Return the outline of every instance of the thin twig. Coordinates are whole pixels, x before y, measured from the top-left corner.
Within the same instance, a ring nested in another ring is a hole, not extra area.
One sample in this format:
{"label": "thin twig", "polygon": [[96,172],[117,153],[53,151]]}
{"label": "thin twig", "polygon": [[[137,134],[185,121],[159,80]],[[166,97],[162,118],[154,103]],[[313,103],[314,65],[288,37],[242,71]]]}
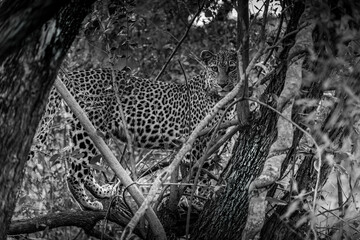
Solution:
{"label": "thin twig", "polygon": [[[241,129],[241,126],[235,126],[237,127],[233,127],[231,131],[227,134],[222,137],[215,145],[208,145],[206,152],[195,164],[191,169],[189,174],[186,179],[187,182],[191,180],[192,174],[196,167],[198,167],[192,188],[191,194],[190,197],[189,205],[187,213],[186,226],[186,236],[188,236],[189,232],[190,218],[191,214],[192,202],[195,193],[196,187],[199,187],[198,182],[202,168],[203,164],[204,164],[206,159],[212,155],[221,146],[228,140],[237,132]],[[209,147],[212,146],[211,148]]]}
{"label": "thin twig", "polygon": [[[229,132],[224,135],[213,145],[210,146],[212,146],[207,152],[204,156],[204,160],[206,160],[208,158],[227,141],[243,127],[239,126],[233,126]],[[200,165],[197,163],[195,163],[194,168],[198,167]]]}
{"label": "thin twig", "polygon": [[[279,25],[278,30],[275,38],[274,43],[278,41],[279,39],[282,27],[285,14],[284,15],[285,10],[284,8],[285,4],[283,0],[282,3],[282,7],[283,11],[282,9]],[[267,57],[265,59],[263,63],[265,65],[272,55],[272,54],[275,49],[276,48],[272,48],[269,53]],[[258,74],[258,78],[259,77],[262,71],[262,69],[261,68]]]}
{"label": "thin twig", "polygon": [[109,205],[107,209],[106,214],[104,220],[105,220],[101,231],[101,240],[103,240],[104,235],[107,227],[108,222],[108,218],[110,214],[111,207],[114,201],[116,196],[114,197],[112,197]]}
{"label": "thin twig", "polygon": [[127,225],[124,229],[121,236],[120,240],[124,240],[131,239],[129,238],[136,226],[139,222],[142,216],[141,212],[145,212],[147,209],[151,209],[149,203],[145,203],[147,204],[142,204],[139,209],[134,215]]}
{"label": "thin twig", "polygon": [[183,36],[177,44],[175,48],[169,57],[159,73],[155,79],[155,81],[159,80],[159,79],[165,70],[167,66],[171,60],[182,43],[185,39],[194,22],[197,17],[201,12],[205,4],[206,0],[204,0],[202,5],[201,5],[196,13],[193,17]]}
{"label": "thin twig", "polygon": [[[235,119],[230,121],[225,121],[225,122],[218,125],[218,129],[226,129],[232,126],[237,125],[238,125],[238,121],[239,120]],[[199,133],[199,137],[203,136],[214,130],[214,127],[209,127],[207,128],[206,128]]]}
{"label": "thin twig", "polygon": [[118,105],[121,118],[123,126],[122,128],[124,131],[126,138],[127,142],[127,146],[129,150],[130,154],[130,171],[131,169],[133,179],[136,180],[137,178],[135,163],[134,151],[132,143],[132,139],[129,132],[128,127],[120,98],[118,85],[116,81],[115,70],[113,69],[111,70],[112,78],[113,88],[116,99]]}
{"label": "thin twig", "polygon": [[169,161],[166,162],[164,161],[174,155],[173,154],[173,153],[170,154],[164,157],[156,163],[144,170],[141,170],[139,175],[139,179],[145,176],[155,172],[166,167],[170,165]]}

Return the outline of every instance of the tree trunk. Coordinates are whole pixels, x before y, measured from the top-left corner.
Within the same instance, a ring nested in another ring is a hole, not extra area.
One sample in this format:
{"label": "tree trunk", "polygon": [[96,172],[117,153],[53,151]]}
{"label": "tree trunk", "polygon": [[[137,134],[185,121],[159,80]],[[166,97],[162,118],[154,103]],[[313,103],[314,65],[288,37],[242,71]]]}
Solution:
{"label": "tree trunk", "polygon": [[0,38],[0,63],[9,55],[15,52],[20,48],[24,41],[28,36],[30,34],[41,26],[58,12],[60,8],[69,2],[69,0],[60,1],[54,0],[42,0],[30,1],[15,0],[11,1],[4,1],[1,6],[1,10],[0,23],[1,21],[0,30],[1,33]]}
{"label": "tree trunk", "polygon": [[[270,147],[275,138],[275,129],[278,116],[267,109],[261,108],[262,117],[258,120],[252,121],[252,125],[241,132],[237,141],[237,145],[231,160],[231,167],[224,171],[223,178],[227,180],[227,187],[220,196],[206,204],[203,210],[191,236],[191,239],[241,239],[241,235],[246,221],[248,205],[248,192],[247,188],[250,183],[260,172]],[[281,92],[283,87],[287,66],[287,58],[289,50],[294,45],[294,35],[284,40],[284,49],[281,55],[282,63],[270,78],[270,84],[265,93],[266,98],[270,99],[273,94],[278,96]],[[295,2],[293,10],[292,17],[288,25],[287,32],[294,31],[297,27],[301,15],[304,9],[304,5],[300,2]]]}
{"label": "tree trunk", "polygon": [[[192,239],[241,239],[241,234],[246,218],[246,214],[248,202],[248,193],[247,186],[260,171],[267,155],[269,148],[275,137],[275,129],[277,116],[272,111],[262,108],[262,117],[248,128],[244,129],[237,140],[237,145],[231,161],[232,161],[231,167],[224,171],[223,179],[228,179],[227,186],[223,193],[213,201],[206,204],[194,229],[197,229],[191,234]],[[270,89],[278,94],[281,92],[284,75],[286,71],[286,67],[284,64],[278,75],[273,75],[272,82]],[[282,74],[282,78],[275,78]]]}
{"label": "tree trunk", "polygon": [[[0,239],[5,239],[10,220],[16,203],[16,194],[23,176],[23,170],[37,126],[40,120],[49,92],[57,73],[58,68],[77,33],[85,16],[90,12],[92,1],[73,1],[62,8],[55,2],[53,7],[60,8],[53,12],[58,14],[42,26],[43,21],[38,19],[39,26],[30,25],[33,31],[22,40],[17,41],[23,44],[14,50],[4,52],[1,57],[0,78],[0,160],[1,167],[0,174],[0,211],[4,214],[0,214]],[[21,29],[20,33],[16,27],[13,32],[10,25],[4,25],[7,20],[12,19],[8,22],[26,23],[38,18],[47,18],[49,13],[43,10],[43,15],[36,11],[37,5],[20,4],[15,6],[11,12],[5,8],[11,4],[11,0],[3,2],[0,8],[0,12],[8,14],[0,19],[1,32],[0,39],[7,39],[7,35],[13,35],[13,39],[23,38],[23,32],[29,29]],[[33,13],[37,15],[18,15],[19,12]]]}
{"label": "tree trunk", "polygon": [[[261,239],[271,239],[275,240],[290,239],[305,239],[308,237],[303,234],[309,233],[309,224],[304,224],[298,228],[295,227],[297,221],[307,213],[300,208],[291,217],[287,222],[280,218],[288,209],[289,205],[273,207],[271,216],[267,218],[261,232]],[[304,159],[296,173],[296,177],[295,181],[297,184],[299,190],[303,190],[310,191],[315,188],[317,177],[316,172],[317,172],[314,166],[314,161],[316,161],[315,154],[306,153]],[[304,134],[297,128],[294,133],[294,137],[292,145],[288,152],[286,159],[283,163],[282,170],[282,175],[287,169],[291,158],[296,158],[297,151],[300,141]],[[320,100],[322,93],[322,87],[323,81],[313,83],[309,88],[302,88],[302,92],[307,93],[299,98],[308,99]],[[301,106],[294,105],[293,113],[296,113],[292,118],[294,122],[303,127],[303,117],[314,111],[316,107],[312,107],[301,110]],[[325,161],[321,168],[321,187],[325,182],[330,172],[331,168]],[[273,197],[278,186],[276,183],[268,193],[267,197]],[[286,193],[282,200],[289,202],[295,198]],[[299,193],[293,192],[294,195]]]}

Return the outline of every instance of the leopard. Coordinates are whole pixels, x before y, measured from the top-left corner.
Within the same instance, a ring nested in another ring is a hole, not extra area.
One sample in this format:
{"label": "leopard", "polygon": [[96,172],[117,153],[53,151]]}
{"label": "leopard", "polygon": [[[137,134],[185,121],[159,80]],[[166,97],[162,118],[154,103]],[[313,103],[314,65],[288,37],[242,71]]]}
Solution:
{"label": "leopard", "polygon": [[[237,59],[235,51],[220,51],[216,54],[204,49],[199,56],[206,69],[184,83],[156,81],[131,75],[126,72],[109,68],[82,70],[67,73],[60,77],[65,85],[84,111],[97,130],[106,138],[113,136],[121,141],[126,142],[125,126],[129,132],[133,145],[138,148],[151,149],[174,149],[179,147],[186,139],[196,126],[211,110],[215,104],[234,88],[237,82]],[[72,151],[79,153],[78,156],[67,156],[70,167],[66,179],[68,187],[74,198],[83,210],[102,210],[103,206],[101,202],[91,199],[85,189],[98,199],[109,198],[114,195],[114,187],[110,184],[100,184],[95,180],[93,170],[90,166],[91,159],[100,154],[98,150],[78,120],[73,116],[70,121],[71,128],[70,137],[73,144]],[[47,130],[52,123],[55,114],[61,106],[61,97],[54,87],[50,92],[44,115],[38,128],[35,138],[38,145],[32,152],[31,157],[35,156],[35,151],[46,145],[48,135]],[[200,158],[203,146],[192,148],[190,153],[193,158]],[[71,111],[65,107],[71,116]]]}

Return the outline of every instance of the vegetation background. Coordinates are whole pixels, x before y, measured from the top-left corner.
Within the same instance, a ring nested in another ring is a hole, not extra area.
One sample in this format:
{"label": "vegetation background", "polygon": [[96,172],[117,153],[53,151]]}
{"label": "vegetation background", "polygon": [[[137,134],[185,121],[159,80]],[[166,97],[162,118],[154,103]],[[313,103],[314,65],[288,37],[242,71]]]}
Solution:
{"label": "vegetation background", "polygon": [[[69,145],[67,118],[61,111],[49,133],[53,143],[38,158],[26,162],[28,150],[48,93],[58,69],[61,74],[72,70],[108,67],[151,79],[156,79],[164,65],[168,62],[166,69],[159,81],[174,81],[181,84],[204,69],[198,56],[202,50],[239,50],[244,68],[249,65],[253,68],[248,75],[250,113],[237,111],[249,121],[239,127],[239,132],[224,144],[229,146],[222,155],[217,152],[208,159],[218,167],[212,173],[214,178],[209,182],[207,195],[195,196],[201,200],[201,207],[191,206],[192,213],[188,214],[189,206],[182,201],[175,211],[165,204],[159,208],[159,215],[169,239],[182,239],[188,233],[189,239],[249,239],[257,236],[262,239],[358,239],[360,235],[358,206],[359,160],[359,83],[358,48],[360,7],[357,2],[348,0],[334,1],[244,1],[169,1],[161,0],[149,1],[133,0],[125,1],[103,0],[94,3],[79,1],[66,1],[57,5],[50,0],[46,5],[53,11],[41,11],[40,19],[50,19],[45,25],[20,13],[22,9],[36,9],[37,4],[44,4],[40,0],[28,5],[4,0],[0,2],[0,49],[8,49],[7,20],[21,16],[39,28],[7,52],[0,52],[1,71],[0,96],[12,97],[4,93],[17,88],[9,82],[33,82],[34,87],[24,83],[25,89],[36,89],[38,99],[33,102],[38,115],[27,123],[33,127],[16,136],[25,136],[16,141],[5,141],[14,133],[6,129],[15,129],[6,123],[13,121],[5,97],[0,98],[0,126],[4,129],[0,134],[2,154],[0,158],[3,168],[0,179],[4,216],[0,220],[5,224],[0,233],[4,236],[9,233],[9,239],[115,239],[120,237],[129,218],[120,199],[117,206],[124,212],[114,220],[105,213],[83,213],[71,198],[64,179],[67,167],[65,147]],[[40,32],[48,32],[53,18],[63,28],[64,15],[73,19],[74,25],[69,24],[69,40],[59,43],[63,57],[49,67],[43,64],[48,58],[37,58],[31,49],[38,49],[41,41]],[[163,167],[170,164],[167,152],[137,150],[138,171],[143,173],[161,161]],[[159,172],[154,172],[139,180],[145,195]],[[114,178],[111,170],[103,165],[96,165],[101,180],[105,182]],[[15,171],[10,159],[12,148],[7,146],[20,145],[15,158],[18,164]],[[120,159],[125,149],[116,142],[110,143]],[[29,62],[33,78],[27,78],[23,70]],[[132,236],[142,237],[143,224]],[[199,13],[192,26],[190,20]],[[290,118],[290,123],[278,115]],[[101,160],[97,158],[91,163],[96,164]],[[39,69],[50,73],[39,74]],[[105,216],[113,222],[102,220]],[[252,66],[250,60],[257,59]],[[274,107],[278,113],[266,106]],[[12,225],[8,221],[12,214]],[[175,55],[168,61],[175,49]]]}

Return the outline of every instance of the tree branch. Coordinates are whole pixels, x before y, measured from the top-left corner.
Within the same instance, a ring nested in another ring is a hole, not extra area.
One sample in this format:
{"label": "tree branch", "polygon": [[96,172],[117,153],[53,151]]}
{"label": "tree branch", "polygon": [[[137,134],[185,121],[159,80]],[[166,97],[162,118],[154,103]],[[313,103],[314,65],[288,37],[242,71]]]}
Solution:
{"label": "tree branch", "polygon": [[106,216],[107,211],[72,211],[74,212],[69,212],[53,213],[38,217],[22,220],[13,221],[10,226],[8,231],[8,235],[28,234],[48,229],[52,229],[65,226],[75,226],[84,229],[85,232],[91,231],[96,224],[101,220],[105,218],[122,226],[126,226],[126,225],[129,220],[129,218],[122,216],[111,214],[108,216]]}
{"label": "tree branch", "polygon": [[[85,113],[81,108],[74,98],[66,88],[59,78],[57,78],[54,85],[72,111],[81,123],[85,129],[89,136],[104,158],[108,164],[115,173],[122,183],[127,189],[138,205],[143,204],[144,198],[141,192],[118,161],[112,152],[101,137],[97,135],[97,131],[88,118]],[[156,239],[166,239],[166,235],[161,223],[152,208],[147,208],[146,212],[146,216],[150,226]]]}

